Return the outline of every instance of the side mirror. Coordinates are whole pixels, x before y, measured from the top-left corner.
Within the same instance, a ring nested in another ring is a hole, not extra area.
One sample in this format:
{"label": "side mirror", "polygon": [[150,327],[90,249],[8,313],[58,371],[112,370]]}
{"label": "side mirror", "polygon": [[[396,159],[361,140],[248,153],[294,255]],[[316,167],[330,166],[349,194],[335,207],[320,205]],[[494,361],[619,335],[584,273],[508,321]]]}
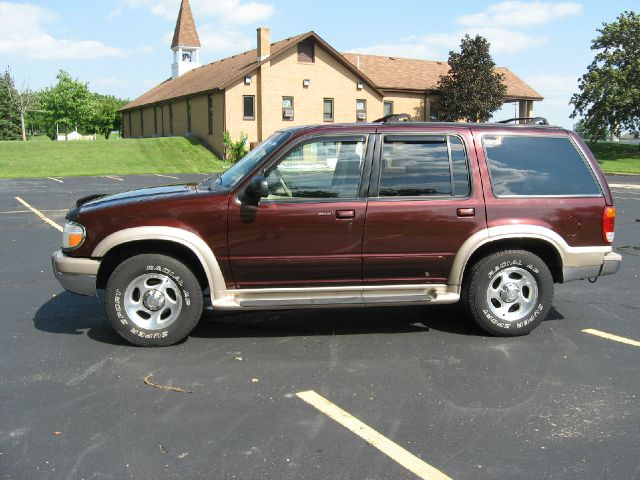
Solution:
{"label": "side mirror", "polygon": [[245,191],[245,195],[254,199],[259,199],[263,197],[267,197],[269,194],[269,188],[268,183],[265,177],[261,175],[258,175],[253,178]]}

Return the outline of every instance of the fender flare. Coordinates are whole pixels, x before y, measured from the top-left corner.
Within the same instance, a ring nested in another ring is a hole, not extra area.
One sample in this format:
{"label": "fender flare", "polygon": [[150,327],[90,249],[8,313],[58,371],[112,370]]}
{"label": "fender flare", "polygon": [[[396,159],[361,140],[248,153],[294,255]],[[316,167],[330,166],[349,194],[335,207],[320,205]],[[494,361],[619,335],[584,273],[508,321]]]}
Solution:
{"label": "fender flare", "polygon": [[462,284],[462,277],[468,262],[472,255],[482,246],[495,241],[506,239],[529,239],[542,240],[555,249],[559,256],[563,266],[572,266],[595,265],[601,264],[604,255],[612,250],[611,246],[570,247],[561,236],[549,228],[537,225],[516,224],[491,227],[477,232],[466,240],[459,249],[451,268],[448,285],[458,291]]}
{"label": "fender flare", "polygon": [[226,297],[226,284],[216,256],[206,242],[199,236],[192,232],[179,228],[163,226],[143,226],[120,230],[109,235],[99,242],[90,255],[95,258],[103,258],[112,248],[131,242],[143,240],[149,240],[173,242],[184,246],[194,253],[200,262],[205,272],[211,293],[212,299]]}

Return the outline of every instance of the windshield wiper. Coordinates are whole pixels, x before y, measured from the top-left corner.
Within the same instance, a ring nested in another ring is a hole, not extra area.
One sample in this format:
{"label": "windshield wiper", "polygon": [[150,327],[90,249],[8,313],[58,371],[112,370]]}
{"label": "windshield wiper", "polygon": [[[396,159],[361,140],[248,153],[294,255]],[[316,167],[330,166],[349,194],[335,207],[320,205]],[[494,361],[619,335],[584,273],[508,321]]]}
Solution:
{"label": "windshield wiper", "polygon": [[203,187],[210,191],[212,190],[212,185],[216,180],[220,180],[221,176],[221,173],[217,173],[207,178],[202,181],[201,184]]}

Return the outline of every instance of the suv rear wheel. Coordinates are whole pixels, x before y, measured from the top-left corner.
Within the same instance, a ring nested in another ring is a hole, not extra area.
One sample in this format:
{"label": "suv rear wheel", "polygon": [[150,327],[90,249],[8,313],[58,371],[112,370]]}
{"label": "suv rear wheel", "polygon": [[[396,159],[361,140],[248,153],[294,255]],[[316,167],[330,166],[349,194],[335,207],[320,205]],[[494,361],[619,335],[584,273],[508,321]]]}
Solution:
{"label": "suv rear wheel", "polygon": [[164,346],[174,344],[185,338],[194,328],[201,316],[203,305],[203,295],[198,281],[190,269],[181,262],[169,256],[157,254],[142,254],[130,258],[122,262],[114,271],[108,280],[106,292],[106,308],[108,316],[115,330],[124,338],[131,343],[144,346]]}
{"label": "suv rear wheel", "polygon": [[484,331],[496,336],[514,336],[527,334],[540,324],[548,315],[553,297],[553,279],[548,267],[538,256],[526,250],[503,250],[483,258],[473,265],[463,284],[462,300],[467,311]]}

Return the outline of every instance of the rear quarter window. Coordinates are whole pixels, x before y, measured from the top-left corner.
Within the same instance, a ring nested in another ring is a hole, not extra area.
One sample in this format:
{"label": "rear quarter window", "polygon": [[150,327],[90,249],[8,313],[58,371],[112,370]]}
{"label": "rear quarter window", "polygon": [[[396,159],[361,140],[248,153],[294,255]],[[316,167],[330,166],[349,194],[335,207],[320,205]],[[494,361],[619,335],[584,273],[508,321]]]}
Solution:
{"label": "rear quarter window", "polygon": [[500,196],[600,196],[602,193],[590,169],[569,138],[530,136],[506,136],[487,135],[482,138],[488,165],[494,194]]}

